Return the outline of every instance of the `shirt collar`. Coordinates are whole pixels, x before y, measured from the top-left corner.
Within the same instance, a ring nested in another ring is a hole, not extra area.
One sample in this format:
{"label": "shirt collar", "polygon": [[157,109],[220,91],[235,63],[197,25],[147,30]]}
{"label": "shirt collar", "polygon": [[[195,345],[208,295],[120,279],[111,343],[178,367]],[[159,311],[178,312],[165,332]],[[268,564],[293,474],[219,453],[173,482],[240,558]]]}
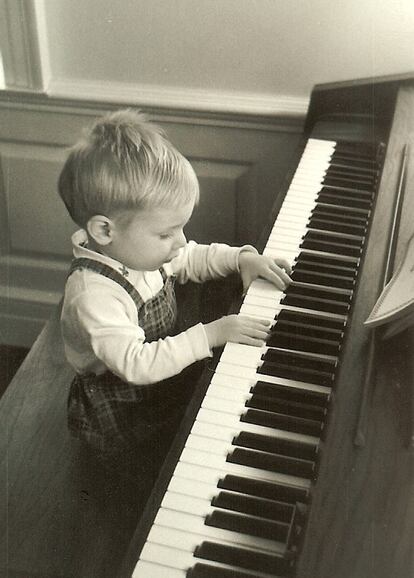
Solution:
{"label": "shirt collar", "polygon": [[[86,230],[80,229],[73,234],[71,239],[72,241],[73,254],[75,258],[89,258],[107,265],[118,271],[126,277],[128,277],[130,271],[120,262],[107,256],[88,248],[87,244],[88,240]],[[136,274],[140,272],[134,271],[132,272]]]}

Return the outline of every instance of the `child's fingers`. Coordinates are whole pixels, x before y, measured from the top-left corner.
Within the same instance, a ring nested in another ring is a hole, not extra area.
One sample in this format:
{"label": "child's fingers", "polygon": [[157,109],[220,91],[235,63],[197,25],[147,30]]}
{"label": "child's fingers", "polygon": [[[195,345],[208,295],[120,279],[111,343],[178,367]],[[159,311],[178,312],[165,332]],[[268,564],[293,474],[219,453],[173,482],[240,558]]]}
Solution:
{"label": "child's fingers", "polygon": [[251,317],[244,315],[239,315],[239,320],[243,323],[248,327],[262,329],[260,328],[270,329],[271,323],[268,319]]}
{"label": "child's fingers", "polygon": [[286,271],[290,274],[292,271],[292,270],[291,266],[288,260],[284,258],[276,258],[278,259],[274,259],[274,261],[278,266]]}
{"label": "child's fingers", "polygon": [[287,285],[289,284],[291,280],[289,276],[284,269],[285,268],[281,268],[278,264],[274,263],[273,263],[271,267],[271,270],[278,275],[283,282]]}
{"label": "child's fingers", "polygon": [[253,337],[244,335],[246,336],[242,336],[239,342],[240,343],[245,345],[249,345],[257,347],[261,347],[265,344],[265,340],[263,339]]}
{"label": "child's fingers", "polygon": [[284,290],[288,286],[290,282],[290,278],[284,271],[280,270],[276,272],[276,271],[270,268],[264,273],[263,277],[274,285],[280,290]]}

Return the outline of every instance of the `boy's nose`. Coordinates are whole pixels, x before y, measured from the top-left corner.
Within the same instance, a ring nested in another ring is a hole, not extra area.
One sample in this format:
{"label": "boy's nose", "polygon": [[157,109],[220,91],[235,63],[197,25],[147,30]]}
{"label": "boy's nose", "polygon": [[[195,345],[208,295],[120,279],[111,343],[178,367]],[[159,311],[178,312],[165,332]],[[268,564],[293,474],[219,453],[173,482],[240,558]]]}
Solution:
{"label": "boy's nose", "polygon": [[176,238],[175,245],[177,249],[178,249],[186,245],[187,241],[184,231],[180,231],[182,232],[178,233]]}

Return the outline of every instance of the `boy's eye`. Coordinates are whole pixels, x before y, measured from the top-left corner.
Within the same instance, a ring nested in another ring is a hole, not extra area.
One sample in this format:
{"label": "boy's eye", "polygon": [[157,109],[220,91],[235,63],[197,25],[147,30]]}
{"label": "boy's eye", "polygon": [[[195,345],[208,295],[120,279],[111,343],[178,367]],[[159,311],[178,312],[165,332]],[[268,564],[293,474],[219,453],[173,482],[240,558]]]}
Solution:
{"label": "boy's eye", "polygon": [[159,234],[160,239],[164,239],[163,240],[171,238],[171,235],[169,233]]}

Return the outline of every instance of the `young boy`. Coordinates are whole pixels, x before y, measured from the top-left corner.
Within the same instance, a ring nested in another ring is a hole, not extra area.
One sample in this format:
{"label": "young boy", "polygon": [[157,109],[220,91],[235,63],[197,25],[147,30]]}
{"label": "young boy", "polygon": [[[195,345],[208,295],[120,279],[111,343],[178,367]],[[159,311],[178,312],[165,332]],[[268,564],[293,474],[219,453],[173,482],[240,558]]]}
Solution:
{"label": "young boy", "polygon": [[212,349],[229,341],[260,346],[268,334],[268,322],[243,316],[230,315],[206,324],[199,323],[175,335],[176,310],[173,282],[201,282],[239,271],[245,288],[259,275],[283,289],[289,281],[289,265],[282,259],[276,261],[259,255],[252,246],[236,248],[221,244],[202,245],[187,241],[183,231],[199,198],[199,185],[192,166],[168,141],[159,129],[138,112],[122,110],[99,119],[82,140],[71,149],[59,179],[59,192],[71,217],[80,228],[72,237],[74,259],[66,286],[61,320],[62,332],[67,359],[76,372],[68,398],[68,422],[72,434],[83,441],[106,462],[119,464],[121,458],[126,468],[132,459],[142,462],[142,469],[157,461],[155,453],[162,453],[160,446],[170,441],[179,414],[181,390],[186,387],[181,372],[196,362],[212,355]]}

